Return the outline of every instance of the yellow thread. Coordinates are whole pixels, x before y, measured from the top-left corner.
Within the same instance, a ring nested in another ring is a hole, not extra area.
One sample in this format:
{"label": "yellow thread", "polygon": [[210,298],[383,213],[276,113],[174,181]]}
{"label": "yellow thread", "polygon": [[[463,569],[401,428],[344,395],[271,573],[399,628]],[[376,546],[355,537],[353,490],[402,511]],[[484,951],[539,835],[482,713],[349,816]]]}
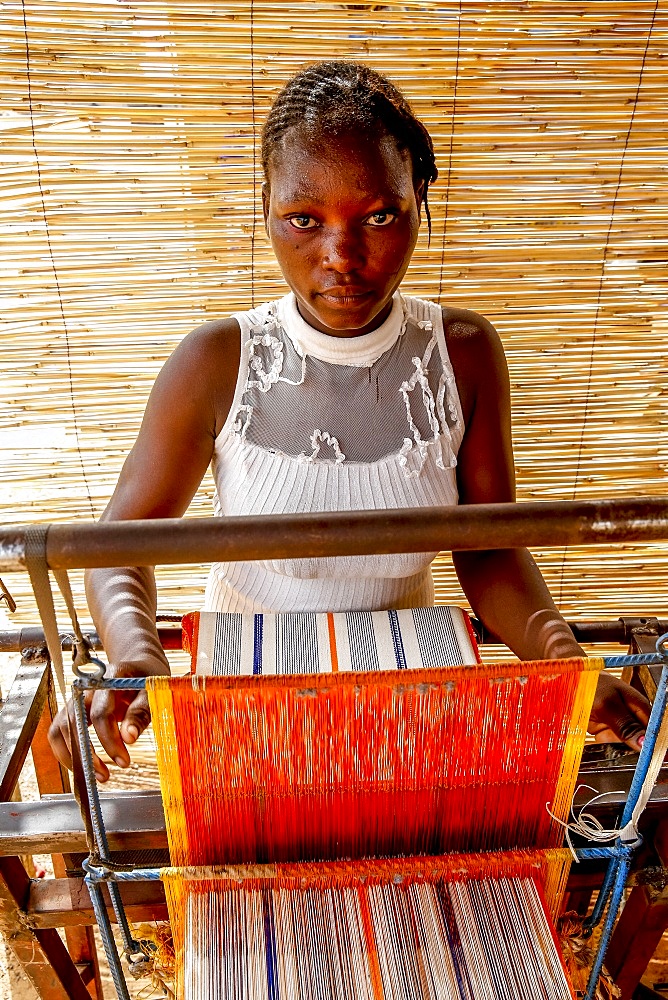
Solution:
{"label": "yellow thread", "polygon": [[171,677],[148,677],[146,684],[146,688],[154,731],[161,791],[163,801],[170,854],[172,864],[184,863],[189,853],[189,842],[183,807],[183,795],[177,737],[175,732],[171,682]]}
{"label": "yellow thread", "polygon": [[163,880],[175,955],[175,971],[174,986],[177,998],[182,998],[184,994],[184,974],[185,964],[183,958],[185,950],[187,887],[176,869],[163,869],[160,876]]}
{"label": "yellow thread", "polygon": [[[567,737],[565,743],[559,778],[556,785],[554,799],[550,807],[555,816],[565,821],[568,816],[572,801],[584,747],[587,726],[600,673],[604,666],[603,658],[591,657],[582,661],[582,670],[579,676]],[[555,838],[560,841],[563,835],[558,824],[554,823]]]}
{"label": "yellow thread", "polygon": [[569,875],[572,858],[570,851],[565,848],[554,848],[545,850],[544,879],[544,896],[551,918],[555,920],[560,911]]}

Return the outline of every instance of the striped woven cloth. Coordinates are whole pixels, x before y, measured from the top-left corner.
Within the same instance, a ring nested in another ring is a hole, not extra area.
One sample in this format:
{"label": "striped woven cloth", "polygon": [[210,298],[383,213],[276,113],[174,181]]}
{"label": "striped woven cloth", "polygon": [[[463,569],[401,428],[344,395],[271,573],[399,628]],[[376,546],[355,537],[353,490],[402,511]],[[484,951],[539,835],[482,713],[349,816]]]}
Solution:
{"label": "striped woven cloth", "polygon": [[432,606],[412,609],[369,612],[257,614],[197,612],[185,616],[183,620],[184,647],[191,655],[191,670],[201,675],[271,675],[428,668],[474,664],[481,661],[468,614],[456,607]]}

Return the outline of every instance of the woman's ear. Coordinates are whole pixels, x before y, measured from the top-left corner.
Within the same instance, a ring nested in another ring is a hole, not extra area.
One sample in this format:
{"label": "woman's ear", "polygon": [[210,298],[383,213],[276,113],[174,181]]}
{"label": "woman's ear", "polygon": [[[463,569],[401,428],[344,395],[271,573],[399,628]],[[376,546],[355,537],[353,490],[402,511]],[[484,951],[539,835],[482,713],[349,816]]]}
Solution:
{"label": "woman's ear", "polygon": [[268,228],[268,219],[270,200],[270,189],[268,181],[264,181],[262,185],[262,201],[264,224],[267,235],[269,235]]}

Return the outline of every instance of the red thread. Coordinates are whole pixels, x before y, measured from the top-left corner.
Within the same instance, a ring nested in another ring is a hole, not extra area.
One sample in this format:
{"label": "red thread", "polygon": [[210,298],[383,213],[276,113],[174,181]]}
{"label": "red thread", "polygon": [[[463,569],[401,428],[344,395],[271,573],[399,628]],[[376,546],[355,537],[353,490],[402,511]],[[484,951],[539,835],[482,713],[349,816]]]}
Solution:
{"label": "red thread", "polygon": [[545,803],[553,799],[580,674],[573,660],[565,663],[535,664],[496,665],[494,677],[483,666],[357,675],[344,673],[295,677],[219,678],[175,678],[170,681],[176,752],[166,766],[180,769],[184,818],[190,846],[187,858],[174,844],[174,865],[353,858],[556,846],[562,835],[545,810]]}
{"label": "red thread", "polygon": [[334,617],[332,613],[328,613],[327,616],[329,643],[331,662],[331,668],[333,673],[337,673],[339,669],[334,621]]}

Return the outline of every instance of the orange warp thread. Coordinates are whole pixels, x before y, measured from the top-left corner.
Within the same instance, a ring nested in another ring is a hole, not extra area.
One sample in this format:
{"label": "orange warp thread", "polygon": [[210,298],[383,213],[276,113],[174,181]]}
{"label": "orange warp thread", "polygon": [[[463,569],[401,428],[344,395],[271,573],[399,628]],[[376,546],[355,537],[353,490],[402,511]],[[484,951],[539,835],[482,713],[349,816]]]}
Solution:
{"label": "orange warp thread", "polygon": [[[148,687],[158,746],[173,865],[289,861],[552,847],[561,843],[561,830],[544,809],[559,787],[574,780],[583,740],[572,741],[575,711],[584,737],[583,720],[588,707],[581,691],[582,661],[568,661],[374,673],[242,678],[151,678]],[[572,760],[563,761],[567,746]]]}

